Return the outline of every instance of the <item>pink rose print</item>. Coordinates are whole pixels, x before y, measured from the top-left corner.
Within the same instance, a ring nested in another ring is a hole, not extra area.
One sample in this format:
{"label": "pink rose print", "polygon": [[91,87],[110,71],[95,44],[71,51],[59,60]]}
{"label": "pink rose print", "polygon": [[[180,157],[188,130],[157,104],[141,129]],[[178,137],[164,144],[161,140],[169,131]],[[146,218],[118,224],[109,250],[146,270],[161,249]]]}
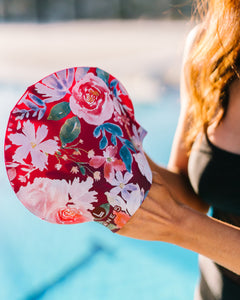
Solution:
{"label": "pink rose print", "polygon": [[72,95],[69,101],[72,112],[80,118],[83,118],[87,123],[95,125],[100,125],[105,121],[111,118],[114,110],[114,106],[111,97],[109,89],[104,81],[100,78],[91,73],[88,73],[81,79],[76,83],[72,90]]}
{"label": "pink rose print", "polygon": [[32,160],[32,165],[42,171],[46,166],[48,162],[48,154],[53,154],[59,149],[58,145],[56,141],[52,139],[44,140],[48,134],[48,130],[46,125],[39,126],[36,131],[34,124],[27,120],[24,124],[22,130],[23,133],[17,133],[9,135],[9,139],[10,139],[12,143],[19,146],[13,156],[13,160],[24,164],[23,158],[24,160],[28,155],[30,153]]}
{"label": "pink rose print", "polygon": [[68,208],[64,207],[64,208],[58,210],[56,218],[57,222],[57,223],[68,224],[73,224],[82,223],[88,221],[82,214],[81,211],[75,208]]}
{"label": "pink rose print", "polygon": [[95,197],[98,193],[95,191],[90,191],[93,185],[93,179],[89,177],[84,181],[79,182],[79,178],[75,178],[72,183],[65,180],[52,180],[48,178],[35,178],[33,183],[28,182],[27,186],[21,186],[20,190],[17,192],[17,196],[27,209],[37,216],[52,223],[69,224],[91,221],[93,221],[93,218],[91,214],[88,210],[93,210],[93,206],[92,203],[98,201]]}
{"label": "pink rose print", "polygon": [[117,147],[111,146],[109,146],[105,149],[107,150],[103,152],[103,156],[96,156],[92,158],[91,159],[89,163],[91,167],[98,168],[104,164],[104,175],[105,179],[109,181],[113,179],[114,177],[114,171],[122,171],[126,169],[125,165],[122,160],[115,158],[115,156],[117,153]]}

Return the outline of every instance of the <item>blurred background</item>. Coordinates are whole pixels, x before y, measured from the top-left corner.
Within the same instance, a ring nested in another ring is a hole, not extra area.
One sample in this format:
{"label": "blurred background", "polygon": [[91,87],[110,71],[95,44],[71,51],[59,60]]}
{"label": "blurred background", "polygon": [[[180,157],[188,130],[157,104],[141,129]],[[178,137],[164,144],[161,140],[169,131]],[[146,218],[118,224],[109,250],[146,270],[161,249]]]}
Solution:
{"label": "blurred background", "polygon": [[80,0],[11,0],[0,0],[0,18],[5,21],[61,21],[83,19],[114,19],[116,18],[121,19],[152,18],[188,18],[192,12],[192,1],[188,0],[150,0],[146,1],[142,0]]}
{"label": "blurred background", "polygon": [[171,145],[179,114],[179,82],[182,56],[185,38],[194,24],[191,20],[191,15],[194,9],[191,1],[169,0],[8,0],[0,0],[0,140],[0,197],[1,201],[0,220],[0,300],[48,299],[89,300],[149,300],[153,299],[170,300],[193,300],[194,289],[198,279],[197,255],[190,251],[160,242],[147,242],[130,239],[113,234],[107,229],[95,223],[64,226],[49,224],[30,214],[17,199],[8,181],[4,165],[4,139],[9,113],[28,86],[49,74],[64,68],[79,66],[93,66],[101,68],[112,74],[121,81],[129,93],[135,108],[136,119],[148,132],[144,145],[145,150],[157,163],[167,166]]}

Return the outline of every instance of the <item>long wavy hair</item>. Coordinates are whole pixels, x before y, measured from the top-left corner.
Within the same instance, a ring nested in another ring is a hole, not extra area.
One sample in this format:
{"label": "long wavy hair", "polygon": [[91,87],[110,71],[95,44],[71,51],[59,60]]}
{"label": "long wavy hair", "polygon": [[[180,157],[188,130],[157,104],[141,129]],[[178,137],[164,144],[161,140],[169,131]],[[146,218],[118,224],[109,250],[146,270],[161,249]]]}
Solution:
{"label": "long wavy hair", "polygon": [[197,2],[198,16],[201,20],[194,43],[184,67],[184,74],[190,101],[188,110],[189,128],[186,138],[186,142],[189,150],[199,132],[205,132],[210,124],[216,121],[219,123],[223,118],[226,112],[228,104],[228,92],[230,83],[239,77],[240,49],[240,0],[202,0]]}

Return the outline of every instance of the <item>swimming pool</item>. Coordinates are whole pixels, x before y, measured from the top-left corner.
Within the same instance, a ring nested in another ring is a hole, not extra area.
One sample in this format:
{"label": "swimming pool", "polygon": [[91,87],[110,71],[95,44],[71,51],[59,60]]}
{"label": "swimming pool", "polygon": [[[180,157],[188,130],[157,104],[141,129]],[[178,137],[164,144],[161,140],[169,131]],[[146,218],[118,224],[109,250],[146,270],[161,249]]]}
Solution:
{"label": "swimming pool", "polygon": [[[9,111],[19,97],[24,91],[22,87],[0,86],[0,97],[1,101],[0,120],[1,139],[0,192],[1,198],[0,237],[1,241],[0,252],[0,299],[7,300],[39,299],[50,300],[61,299],[112,300],[129,299],[147,300],[151,299],[172,300],[192,300],[194,288],[198,278],[197,255],[193,252],[160,242],[147,242],[130,239],[113,234],[104,227],[94,223],[90,223],[68,226],[61,226],[44,222],[29,213],[16,198],[8,182],[3,165],[3,139]],[[144,145],[146,152],[159,163],[165,165],[168,159],[171,143],[175,129],[179,111],[178,90],[166,89],[160,100],[149,103],[134,103],[136,118],[148,132]]]}

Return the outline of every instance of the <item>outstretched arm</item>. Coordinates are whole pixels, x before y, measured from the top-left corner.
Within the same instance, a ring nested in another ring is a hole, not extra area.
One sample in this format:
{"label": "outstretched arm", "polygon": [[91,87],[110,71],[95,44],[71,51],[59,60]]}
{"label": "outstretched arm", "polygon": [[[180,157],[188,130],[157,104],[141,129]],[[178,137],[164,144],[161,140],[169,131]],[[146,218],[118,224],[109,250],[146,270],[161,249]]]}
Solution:
{"label": "outstretched arm", "polygon": [[117,232],[118,234],[138,239],[157,241],[162,241],[174,244],[196,252],[208,257],[226,268],[240,275],[240,257],[239,253],[240,235],[240,228],[221,222],[176,201],[172,196],[163,183],[165,181],[155,172],[153,178],[153,183],[148,196],[138,210],[131,218],[126,225]]}

